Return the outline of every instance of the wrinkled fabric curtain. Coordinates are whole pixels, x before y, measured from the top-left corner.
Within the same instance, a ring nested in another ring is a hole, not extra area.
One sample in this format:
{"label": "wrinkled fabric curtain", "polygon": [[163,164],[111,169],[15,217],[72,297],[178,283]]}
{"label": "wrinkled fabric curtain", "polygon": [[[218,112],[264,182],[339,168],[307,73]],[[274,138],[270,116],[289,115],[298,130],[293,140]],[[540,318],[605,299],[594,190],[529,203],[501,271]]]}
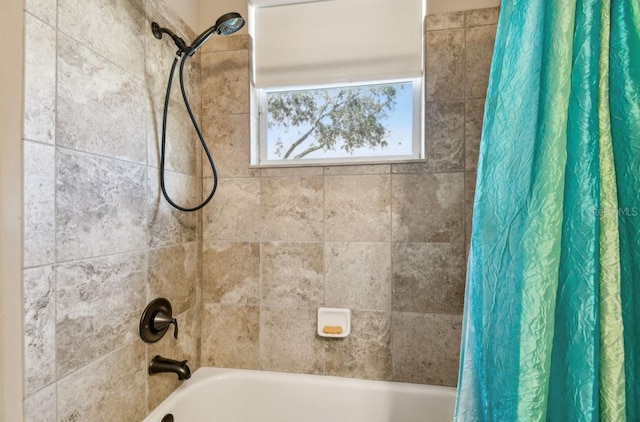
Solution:
{"label": "wrinkled fabric curtain", "polygon": [[501,11],[486,103],[473,218],[462,338],[456,421],[616,421],[640,421],[640,169],[640,0],[502,0]]}

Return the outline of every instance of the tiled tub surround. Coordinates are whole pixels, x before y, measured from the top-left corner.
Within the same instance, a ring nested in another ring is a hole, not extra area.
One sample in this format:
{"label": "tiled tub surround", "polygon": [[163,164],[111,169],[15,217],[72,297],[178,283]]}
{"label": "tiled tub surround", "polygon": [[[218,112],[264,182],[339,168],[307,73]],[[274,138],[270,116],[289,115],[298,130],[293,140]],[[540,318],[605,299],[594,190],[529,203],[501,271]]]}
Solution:
{"label": "tiled tub surround", "polygon": [[[26,421],[140,420],[179,384],[173,377],[147,377],[146,366],[155,354],[189,360],[192,370],[201,365],[262,369],[451,385],[456,383],[465,260],[484,95],[498,10],[494,9],[429,16],[426,24],[427,162],[422,164],[260,169],[249,169],[249,38],[241,35],[215,39],[201,50],[202,78],[196,61],[189,72],[189,91],[202,98],[203,128],[215,155],[221,178],[217,198],[200,214],[173,212],[159,196],[157,167],[162,106],[167,75],[175,49],[169,40],[157,41],[147,29],[153,19],[192,40],[194,34],[157,0],[26,0],[25,135],[25,244],[24,257]],[[171,101],[167,187],[178,202],[195,201],[211,184],[210,173],[200,165],[199,149],[179,101]],[[137,337],[137,321],[147,302],[160,295],[171,299],[180,324],[180,341],[167,336],[157,344],[145,345]],[[352,307],[352,334],[344,340],[322,339],[314,335],[317,306]]]}
{"label": "tiled tub surround", "polygon": [[[202,58],[202,91],[217,94],[203,97],[204,128],[217,160],[221,177],[218,197],[203,212],[203,257],[201,333],[201,365],[246,368],[449,385],[456,385],[466,263],[478,146],[498,8],[429,16],[426,20],[426,163],[410,164],[255,169],[249,168],[249,37],[238,34],[205,47]],[[316,337],[316,311],[319,306],[352,308],[352,334],[344,340]],[[211,185],[205,171],[204,190]]]}
{"label": "tiled tub surround", "polygon": [[[176,49],[168,39],[156,40],[148,29],[153,19],[192,40],[194,34],[156,0],[26,0],[25,122],[24,126],[25,212],[24,289],[25,305],[26,421],[136,421],[141,419],[179,384],[173,377],[147,377],[146,364],[156,354],[189,361],[192,369],[198,368],[199,318],[200,215],[172,211],[158,195],[158,166],[159,130],[167,76]],[[200,161],[188,117],[177,101],[172,101],[169,136],[168,187],[177,201],[195,201],[201,196]],[[153,345],[145,345],[137,336],[139,318],[147,302],[160,295],[171,299],[180,324],[179,342],[170,336]],[[199,111],[199,64],[195,60],[190,67],[189,88],[194,97],[194,109]]]}

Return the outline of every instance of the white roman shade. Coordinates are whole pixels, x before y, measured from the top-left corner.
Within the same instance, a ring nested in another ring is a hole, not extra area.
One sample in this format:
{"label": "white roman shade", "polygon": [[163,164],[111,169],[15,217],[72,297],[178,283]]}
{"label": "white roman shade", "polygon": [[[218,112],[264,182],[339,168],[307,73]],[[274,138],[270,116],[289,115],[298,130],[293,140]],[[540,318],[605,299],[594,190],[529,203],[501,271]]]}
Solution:
{"label": "white roman shade", "polygon": [[252,0],[250,30],[254,40],[254,83],[257,88],[269,88],[303,86],[336,83],[345,83],[421,77],[422,73],[423,0],[339,0],[305,1],[289,4],[293,0]]}

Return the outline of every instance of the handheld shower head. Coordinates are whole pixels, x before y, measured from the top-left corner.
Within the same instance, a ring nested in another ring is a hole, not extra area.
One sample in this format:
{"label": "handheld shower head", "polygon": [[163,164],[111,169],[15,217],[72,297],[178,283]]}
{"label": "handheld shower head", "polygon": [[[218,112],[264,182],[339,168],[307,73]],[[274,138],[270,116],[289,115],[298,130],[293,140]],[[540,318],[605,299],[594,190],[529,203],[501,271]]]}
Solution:
{"label": "handheld shower head", "polygon": [[[151,26],[153,35],[160,40],[164,34],[169,34],[179,49],[175,55],[169,76],[164,104],[161,140],[160,163],[160,184],[162,194],[169,204],[179,210],[187,212],[199,210],[208,204],[216,192],[218,183],[218,179],[216,167],[203,135],[189,103],[184,85],[184,67],[187,60],[214,34],[229,35],[239,30],[244,26],[245,22],[241,15],[237,13],[227,13],[219,18],[214,25],[195,39],[191,46],[187,46],[183,39],[174,34],[170,29],[160,27],[155,21]],[[186,108],[210,165],[213,175],[213,186],[207,198],[197,206],[185,207],[177,204],[170,197],[165,188],[165,169],[166,147],[167,121],[171,90],[174,74],[178,63],[180,63],[179,72],[180,87]]]}
{"label": "handheld shower head", "polygon": [[188,53],[191,57],[210,37],[216,33],[220,35],[229,35],[234,33],[241,29],[244,26],[245,22],[241,15],[235,12],[231,12],[221,16],[216,22],[215,25],[210,28],[197,37],[193,42]]}
{"label": "handheld shower head", "polygon": [[238,31],[244,26],[245,22],[241,15],[235,12],[231,12],[226,14],[222,16],[216,21],[217,33],[221,35],[230,35]]}

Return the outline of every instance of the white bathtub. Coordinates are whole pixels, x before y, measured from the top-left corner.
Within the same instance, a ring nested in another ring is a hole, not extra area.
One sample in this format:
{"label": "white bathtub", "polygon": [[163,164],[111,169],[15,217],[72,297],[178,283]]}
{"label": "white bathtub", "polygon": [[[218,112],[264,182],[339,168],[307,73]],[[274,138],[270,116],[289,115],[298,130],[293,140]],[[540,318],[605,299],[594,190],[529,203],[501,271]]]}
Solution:
{"label": "white bathtub", "polygon": [[362,380],[324,376],[294,374],[260,371],[211,368],[206,367],[198,370],[151,413],[143,422],[161,422],[167,414],[173,414],[173,422],[452,422],[455,396],[455,388],[391,382]]}

